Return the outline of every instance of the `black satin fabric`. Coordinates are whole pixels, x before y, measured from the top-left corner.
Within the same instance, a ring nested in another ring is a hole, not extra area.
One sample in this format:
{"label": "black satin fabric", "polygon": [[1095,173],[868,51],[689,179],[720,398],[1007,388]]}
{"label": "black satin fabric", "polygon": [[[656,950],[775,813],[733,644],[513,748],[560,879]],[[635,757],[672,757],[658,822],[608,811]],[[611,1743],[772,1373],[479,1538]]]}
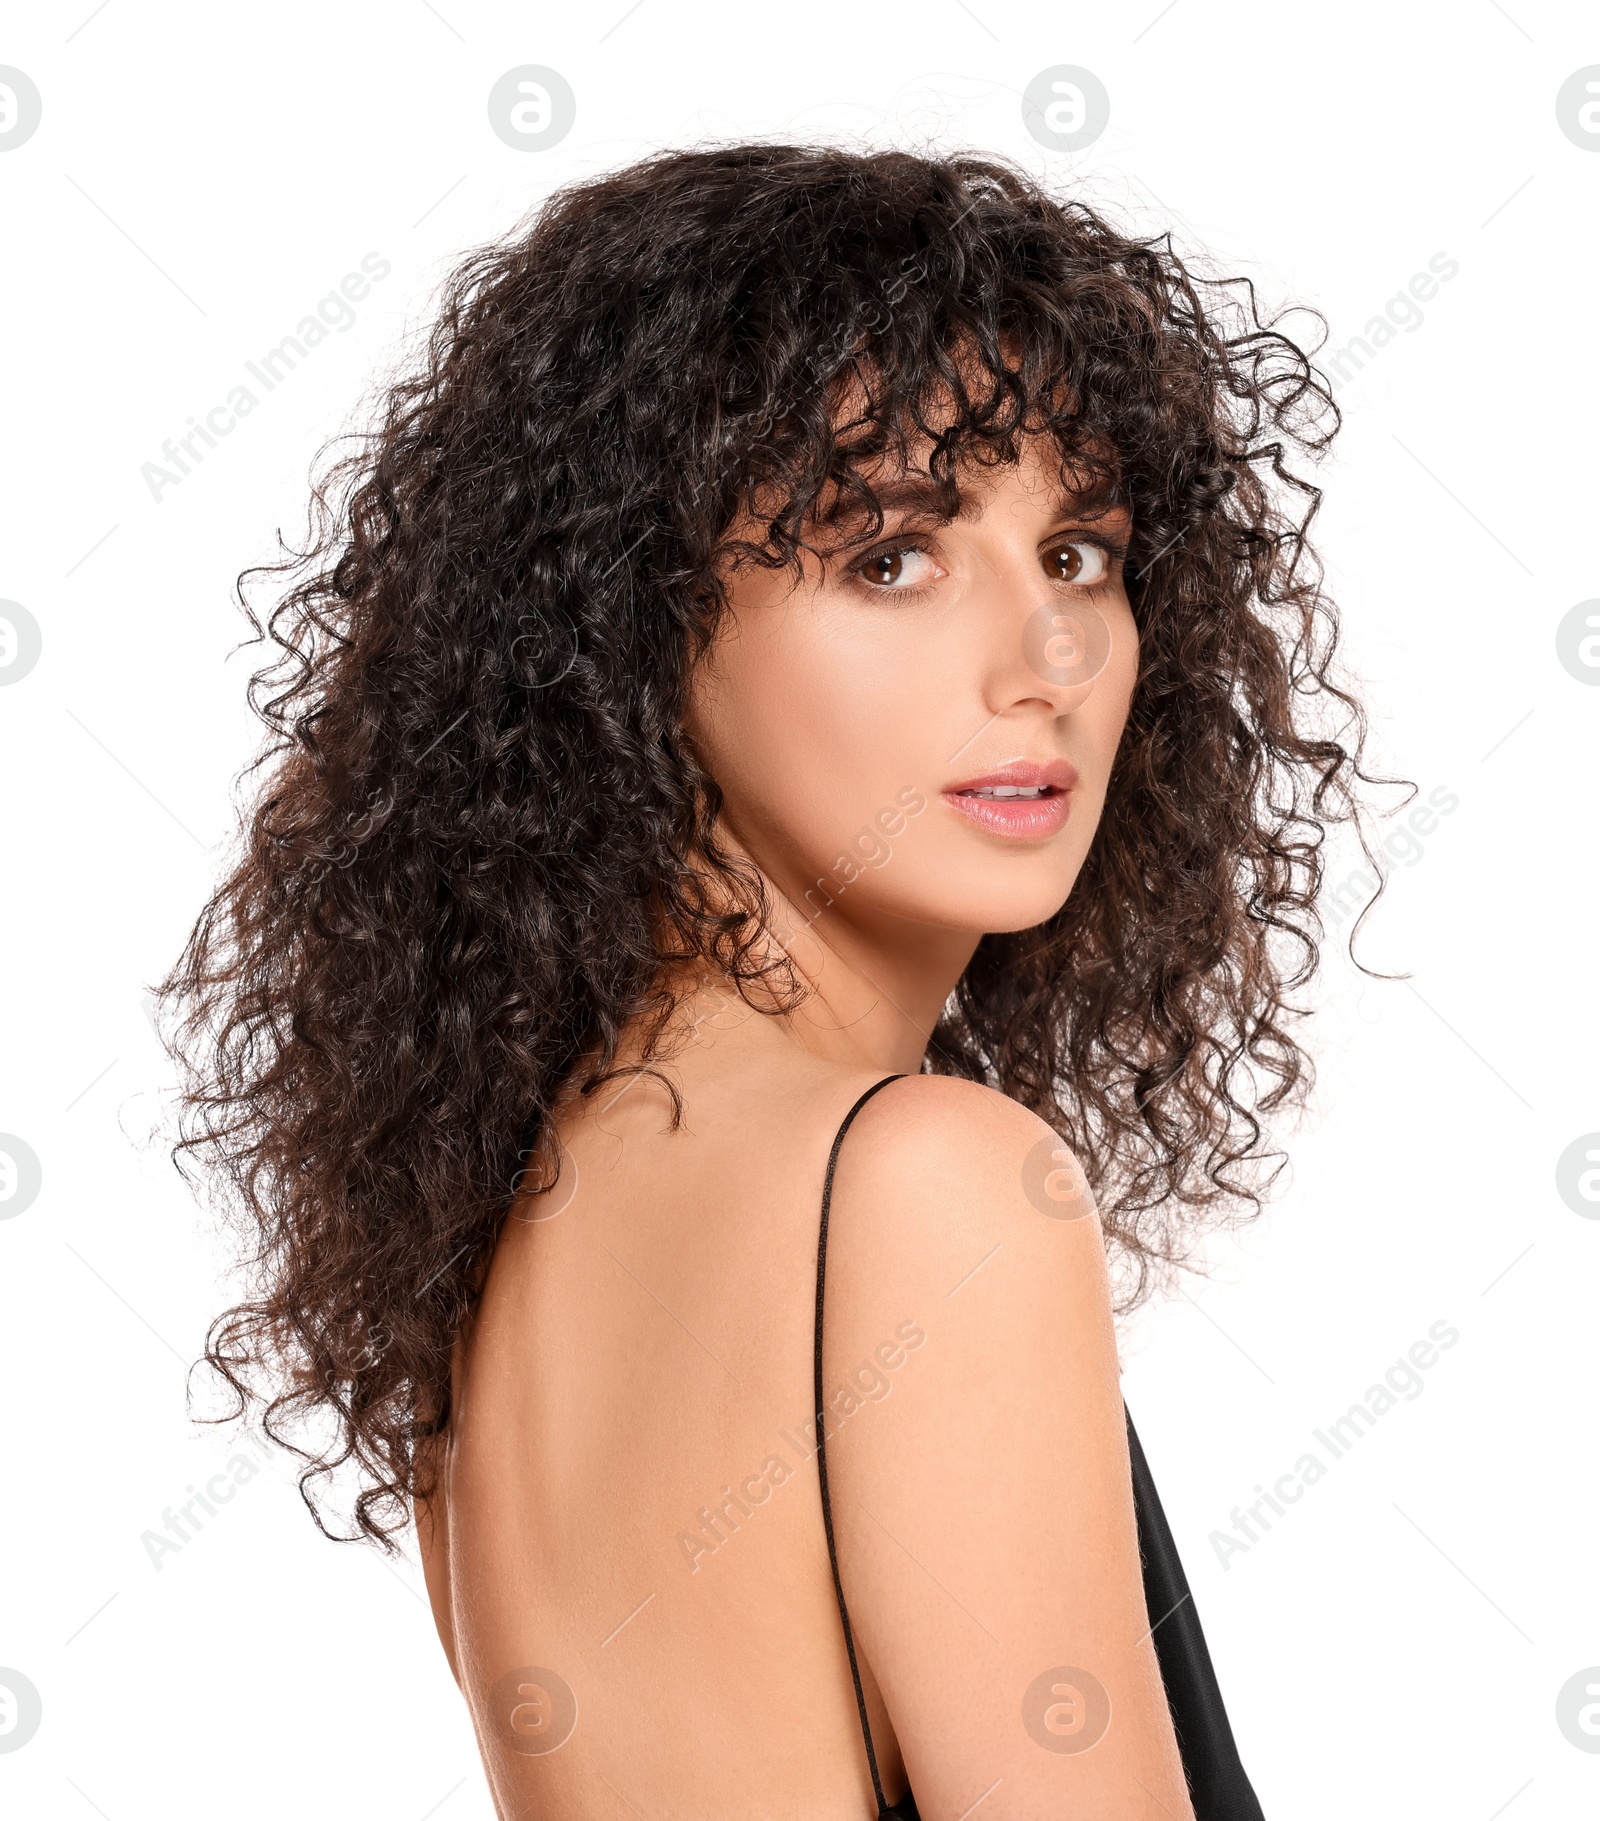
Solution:
{"label": "black satin fabric", "polygon": [[[1130,1417],[1126,1417],[1146,1604],[1172,1719],[1197,1821],[1264,1821],[1263,1812],[1240,1759],[1189,1585],[1137,1434]],[[911,1792],[880,1814],[879,1821],[921,1821]]]}
{"label": "black satin fabric", "polygon": [[1190,1589],[1131,1416],[1126,1418],[1146,1604],[1177,1741],[1189,1784],[1196,1821],[1264,1821],[1263,1812],[1241,1762]]}

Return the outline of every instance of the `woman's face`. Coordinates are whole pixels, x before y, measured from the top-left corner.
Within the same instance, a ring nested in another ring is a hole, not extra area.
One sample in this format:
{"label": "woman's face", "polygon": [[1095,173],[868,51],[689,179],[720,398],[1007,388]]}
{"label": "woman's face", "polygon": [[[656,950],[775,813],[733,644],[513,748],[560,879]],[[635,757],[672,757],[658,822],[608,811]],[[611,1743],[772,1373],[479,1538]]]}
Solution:
{"label": "woman's face", "polygon": [[937,518],[926,472],[872,479],[886,516],[877,538],[837,521],[815,539],[830,555],[805,554],[803,579],[746,561],[726,576],[729,613],[692,682],[686,729],[724,796],[723,825],[820,936],[837,917],[863,928],[892,919],[976,935],[1027,928],[1048,919],[1068,897],[1096,827],[1136,678],[1139,639],[1124,588],[1120,551],[1130,525],[1126,512],[1087,519],[1062,490],[1055,446],[1030,438],[1018,463],[963,473],[960,517]]}

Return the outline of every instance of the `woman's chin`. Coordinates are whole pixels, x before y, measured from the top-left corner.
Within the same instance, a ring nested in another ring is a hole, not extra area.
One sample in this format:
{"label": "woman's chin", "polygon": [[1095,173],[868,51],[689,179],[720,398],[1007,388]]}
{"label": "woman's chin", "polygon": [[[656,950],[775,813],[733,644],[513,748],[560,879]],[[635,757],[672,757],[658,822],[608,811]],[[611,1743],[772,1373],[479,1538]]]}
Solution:
{"label": "woman's chin", "polygon": [[997,891],[994,881],[973,881],[967,890],[945,889],[880,898],[877,909],[898,921],[962,931],[977,937],[1017,932],[1043,925],[1056,915],[1068,898],[1072,881],[1058,878],[1021,887]]}

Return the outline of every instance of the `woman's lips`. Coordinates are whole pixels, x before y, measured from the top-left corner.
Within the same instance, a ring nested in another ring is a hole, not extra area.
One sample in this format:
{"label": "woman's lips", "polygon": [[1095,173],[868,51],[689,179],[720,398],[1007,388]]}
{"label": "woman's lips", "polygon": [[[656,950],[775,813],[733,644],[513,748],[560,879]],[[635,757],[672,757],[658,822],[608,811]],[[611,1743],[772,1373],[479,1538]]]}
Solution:
{"label": "woman's lips", "polygon": [[1070,792],[1079,780],[1077,770],[1064,760],[1043,765],[1019,760],[943,790],[942,797],[952,808],[991,832],[1013,838],[1036,839],[1052,835],[1066,825],[1070,815]]}

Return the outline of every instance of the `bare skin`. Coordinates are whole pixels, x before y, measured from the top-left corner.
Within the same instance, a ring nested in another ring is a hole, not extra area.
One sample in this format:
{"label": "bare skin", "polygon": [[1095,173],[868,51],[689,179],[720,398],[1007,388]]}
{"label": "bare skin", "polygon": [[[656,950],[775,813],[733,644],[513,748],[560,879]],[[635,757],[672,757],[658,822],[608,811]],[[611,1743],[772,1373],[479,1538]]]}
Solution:
{"label": "bare skin", "polygon": [[[1038,1196],[1039,1157],[1069,1182],[1075,1166],[1046,1126],[990,1089],[917,1073],[931,1030],[983,933],[1037,925],[1068,897],[1098,820],[1137,669],[1137,638],[1114,547],[1126,520],[1077,518],[1047,452],[1029,446],[1020,464],[970,476],[959,522],[894,512],[882,536],[791,576],[750,566],[730,578],[731,617],[695,684],[687,730],[725,794],[724,833],[762,872],[776,907],[773,929],[809,989],[797,1012],[757,1013],[709,977],[689,984],[664,1066],[683,1098],[677,1129],[662,1086],[644,1076],[570,1103],[557,1125],[567,1155],[555,1190],[519,1203],[498,1247],[477,1318],[456,1349],[454,1430],[419,1531],[439,1633],[472,1710],[501,1814],[705,1821],[870,1816],[875,1810],[825,1545],[809,1425],[818,1209],[828,1148],[843,1113],[874,1081],[904,1073],[860,1114],[840,1159],[829,1238],[826,1367],[829,1472],[838,1549],[883,1780],[891,1802],[911,1783],[925,1821],[1092,1815],[1099,1821],[1192,1821],[1143,1601],[1102,1234],[1086,1189],[1063,1210]],[[1039,611],[1108,633],[1103,667],[1086,685],[1058,642],[1040,662]],[[1083,1671],[1109,1695],[1109,1726],[1084,1711],[1085,1693],[1046,1672]]]}

